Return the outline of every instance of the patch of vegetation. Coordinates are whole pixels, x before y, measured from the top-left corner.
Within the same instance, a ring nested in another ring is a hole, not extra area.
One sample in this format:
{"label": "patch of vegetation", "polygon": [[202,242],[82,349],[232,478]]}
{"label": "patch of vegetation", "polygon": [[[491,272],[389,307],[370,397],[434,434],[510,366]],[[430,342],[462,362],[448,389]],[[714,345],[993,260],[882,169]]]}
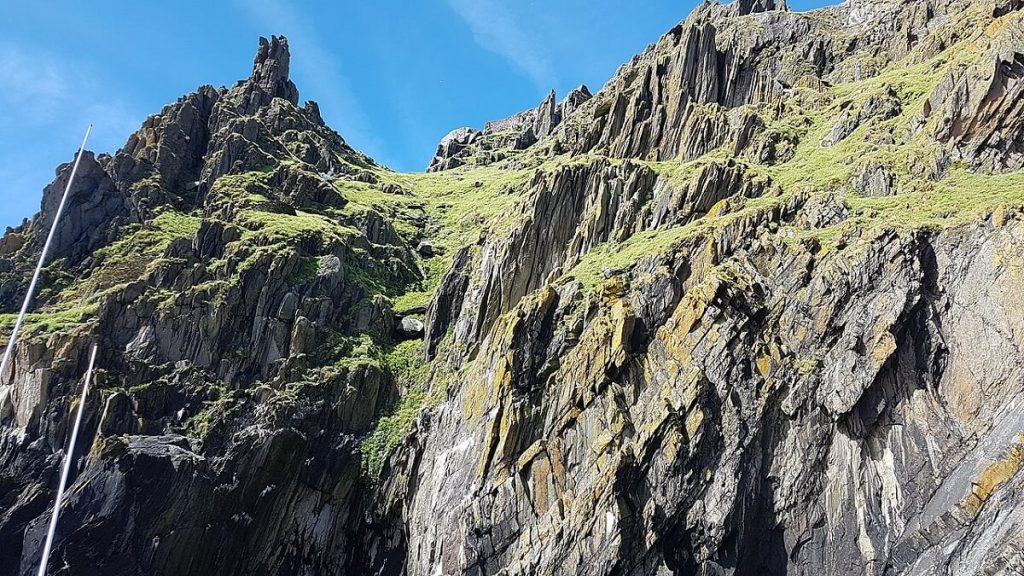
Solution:
{"label": "patch of vegetation", "polygon": [[437,405],[447,395],[447,380],[438,369],[431,379],[431,366],[423,358],[422,341],[406,341],[394,345],[384,356],[384,362],[402,392],[398,403],[378,420],[372,431],[366,436],[361,445],[363,472],[371,479],[378,479],[385,460],[413,428],[417,415],[423,408]]}
{"label": "patch of vegetation", "polygon": [[208,268],[211,272],[225,277],[227,288],[234,287],[246,271],[270,259],[294,254],[299,263],[288,279],[292,284],[301,284],[316,278],[323,254],[329,253],[335,246],[351,244],[351,239],[359,235],[358,231],[326,215],[299,211],[293,214],[273,212],[257,209],[245,209],[238,212],[232,221],[241,228],[241,238],[226,245],[224,258],[209,264]]}
{"label": "patch of vegetation", "polygon": [[248,172],[239,174],[224,175],[217,179],[212,187],[207,202],[209,208],[214,212],[229,205],[236,209],[245,210],[264,210],[271,206],[272,202],[268,196],[269,190],[267,183],[269,176],[263,172]]}
{"label": "patch of vegetation", "polygon": [[403,341],[385,348],[369,334],[351,335],[336,333],[330,336],[322,352],[325,362],[332,362],[324,368],[326,376],[359,367],[372,366],[388,373],[393,379],[399,391],[399,400],[382,414],[361,442],[362,470],[371,479],[377,479],[386,458],[412,429],[417,413],[436,399],[436,395],[428,392],[430,366],[423,358],[421,341]]}
{"label": "patch of vegetation", "polygon": [[[954,166],[935,182],[927,178],[927,166],[939,153],[939,145],[930,140],[934,117],[913,129],[925,107],[926,102],[949,68],[966,64],[978,54],[978,42],[967,41],[948,48],[944,53],[921,62],[896,62],[870,78],[829,88],[831,104],[818,110],[801,110],[811,124],[800,137],[795,157],[791,161],[761,169],[785,189],[848,190],[845,200],[852,216],[837,225],[811,230],[791,229],[796,238],[812,236],[826,248],[854,232],[882,228],[917,229],[941,229],[974,221],[1002,208],[1014,210],[1024,208],[1024,179],[1018,174],[989,175],[974,173],[961,166]],[[821,142],[833,127],[844,109],[857,110],[872,96],[886,94],[891,90],[901,103],[902,111],[891,119],[869,119],[834,146],[822,146]],[[883,166],[893,173],[895,196],[863,197],[850,191],[850,181],[867,165]]]}
{"label": "patch of vegetation", "polygon": [[359,285],[367,292],[371,294],[378,294],[391,295],[395,293],[397,289],[389,284],[386,280],[372,273],[362,266],[346,264],[346,275],[348,279]]}
{"label": "patch of vegetation", "polygon": [[420,391],[413,391],[402,396],[399,404],[391,414],[380,418],[372,432],[364,439],[361,446],[363,472],[371,479],[379,478],[385,459],[396,448],[412,429],[419,411],[425,402],[425,395]]}
{"label": "patch of vegetation", "polygon": [[331,362],[330,367],[336,370],[349,369],[356,366],[370,365],[383,369],[385,364],[384,353],[381,347],[371,334],[363,333],[356,335],[351,335],[339,333],[333,333],[328,338],[322,354],[325,362]]}
{"label": "patch of vegetation", "polygon": [[416,193],[412,201],[422,203],[427,213],[433,217],[439,226],[438,234],[433,240],[442,248],[452,250],[475,242],[483,230],[496,234],[510,227],[511,222],[501,217],[514,206],[521,204],[523,200],[517,193],[532,175],[532,171],[510,169],[500,164],[477,168],[462,168],[436,173],[390,175],[394,182]]}
{"label": "patch of vegetation", "polygon": [[454,259],[453,254],[449,253],[421,261],[421,267],[425,275],[425,280],[419,284],[418,289],[407,291],[395,298],[393,302],[393,309],[397,311],[409,310],[420,307],[426,307],[429,303],[441,280],[450,268]]}
{"label": "patch of vegetation", "polygon": [[[767,169],[772,178],[784,187],[801,183],[825,188],[847,184],[853,170],[868,160],[875,160],[895,170],[901,185],[908,185],[915,171],[911,165],[915,153],[927,152],[936,148],[929,140],[930,124],[911,130],[915,117],[921,114],[929,97],[951,67],[963,66],[977,56],[980,44],[975,41],[964,41],[949,47],[939,55],[920,61],[913,55],[889,64],[870,77],[829,87],[824,105],[802,107],[784,116],[780,123],[792,124],[795,119],[809,122],[809,128],[803,129],[793,160]],[[903,108],[899,114],[886,120],[869,119],[847,137],[833,146],[827,147],[820,144],[846,109],[856,113],[870,98],[887,95],[891,90]],[[891,138],[878,139],[879,134],[888,134]]]}
{"label": "patch of vegetation", "polygon": [[335,242],[343,242],[346,238],[357,235],[358,231],[323,215],[297,211],[294,215],[254,210],[243,210],[237,215],[236,222],[251,233],[244,236],[246,240],[262,246],[279,245],[313,244],[322,246]]}
{"label": "patch of vegetation", "polygon": [[241,410],[244,404],[245,391],[233,390],[223,387],[210,387],[208,394],[212,397],[203,402],[203,408],[185,422],[179,431],[184,434],[204,442],[208,440],[217,426],[226,422]]}
{"label": "patch of vegetation", "polygon": [[691,162],[663,161],[645,161],[643,164],[656,172],[661,179],[667,184],[674,187],[683,187],[688,185],[704,163],[706,156]]}
{"label": "patch of vegetation", "polygon": [[298,269],[289,280],[293,284],[302,284],[313,280],[317,275],[320,268],[321,258],[310,256],[300,256],[300,265]]}
{"label": "patch of vegetation", "polygon": [[[55,333],[71,331],[89,322],[96,315],[101,301],[105,296],[122,288],[128,283],[143,278],[159,264],[167,247],[178,238],[193,238],[198,230],[200,218],[168,209],[157,213],[155,217],[145,222],[127,226],[123,231],[120,239],[98,250],[93,254],[94,264],[85,278],[69,284],[56,295],[53,303],[26,316],[23,335],[27,338],[46,337]],[[0,330],[10,331],[16,319],[16,314],[1,314],[0,319]]]}
{"label": "patch of vegetation", "polygon": [[[98,312],[98,304],[90,303],[68,308],[26,314],[25,320],[22,326],[20,338],[32,338],[40,336],[47,336],[58,333],[73,331],[89,321]],[[5,313],[0,315],[0,334],[3,344],[7,342],[9,335],[13,329],[17,319],[18,313]]]}
{"label": "patch of vegetation", "polygon": [[[346,271],[370,292],[381,293],[393,298],[395,310],[404,310],[427,305],[458,250],[465,246],[475,244],[483,233],[499,234],[513,226],[515,221],[505,217],[526,200],[517,193],[533,174],[532,170],[510,168],[506,162],[477,168],[467,167],[436,173],[401,174],[382,169],[376,172],[381,183],[374,185],[347,180],[337,180],[334,185],[348,202],[343,213],[353,215],[369,210],[374,210],[385,216],[403,239],[413,247],[423,238],[433,243],[440,255],[418,260],[425,279],[411,285],[393,286],[364,267],[352,267]],[[382,187],[396,184],[405,194],[383,192]],[[422,224],[429,221],[427,230]]]}
{"label": "patch of vegetation", "polygon": [[654,256],[675,250],[684,242],[702,236],[709,237],[730,223],[773,208],[785,202],[789,195],[768,195],[757,198],[742,200],[735,200],[739,205],[736,209],[720,215],[708,215],[681,226],[655,230],[647,230],[634,235],[622,242],[606,242],[596,247],[589,252],[574,266],[566,271],[562,278],[574,278],[579,280],[585,292],[591,292],[604,281],[604,270],[618,271],[629,267],[645,257]]}
{"label": "patch of vegetation", "polygon": [[959,166],[951,170],[948,176],[931,187],[912,192],[882,197],[865,197],[851,196],[846,201],[854,215],[845,225],[867,227],[873,224],[909,229],[941,229],[960,225],[986,217],[999,208],[1009,208],[1015,210],[1024,210],[1024,173],[1019,172],[999,175],[988,175],[973,173]]}
{"label": "patch of vegetation", "polygon": [[159,263],[167,247],[174,241],[181,238],[194,238],[199,229],[200,217],[169,210],[164,210],[148,221],[130,226],[123,232],[120,239],[111,244],[96,251],[93,257],[97,264],[92,267],[90,276],[62,295],[62,300],[74,300],[82,298],[92,298],[119,288],[129,282],[141,279]]}

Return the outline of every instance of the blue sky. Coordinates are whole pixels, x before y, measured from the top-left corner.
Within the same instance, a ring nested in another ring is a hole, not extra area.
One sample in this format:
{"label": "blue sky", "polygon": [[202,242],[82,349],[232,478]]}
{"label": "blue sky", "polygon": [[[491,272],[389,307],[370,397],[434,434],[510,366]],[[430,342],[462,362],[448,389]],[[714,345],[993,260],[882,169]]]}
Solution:
{"label": "blue sky", "polygon": [[[618,67],[690,13],[697,0],[637,0],[627,5],[619,0],[390,0],[321,2],[276,0],[177,1],[173,3],[116,0],[100,4],[72,1],[9,2],[0,21],[0,230],[38,211],[42,188],[52,180],[57,164],[71,159],[87,123],[95,124],[89,149],[114,153],[147,116],[202,84],[229,85],[248,75],[259,35],[285,34],[292,47],[292,76],[303,98],[319,101],[324,119],[354,146],[394,169],[419,171],[427,164],[438,140],[453,127],[476,126],[537,104],[552,87],[561,94],[583,82],[596,91]],[[793,10],[809,9],[828,3],[822,0],[790,0]]]}

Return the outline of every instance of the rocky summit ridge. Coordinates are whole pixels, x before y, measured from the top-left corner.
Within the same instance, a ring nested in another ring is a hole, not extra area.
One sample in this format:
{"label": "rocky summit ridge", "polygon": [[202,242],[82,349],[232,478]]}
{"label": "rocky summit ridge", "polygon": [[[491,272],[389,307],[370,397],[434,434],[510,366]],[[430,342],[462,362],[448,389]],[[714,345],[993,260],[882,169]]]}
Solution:
{"label": "rocky summit ridge", "polygon": [[[285,38],[261,39],[251,76],[230,88],[202,87],[149,118],[116,155],[85,155],[20,345],[0,388],[0,576],[35,573],[79,384],[92,342],[101,348],[49,574],[274,575],[844,575],[1019,574],[1024,570],[1024,123],[1024,3],[1019,0],[854,0],[802,14],[774,0],[738,0],[730,4],[707,2],[618,70],[601,90],[579,89],[499,122],[446,135],[426,173],[397,174],[348,146],[288,79],[290,53]],[[0,328],[8,332],[71,167],[64,164],[45,191],[40,214],[0,238]]]}

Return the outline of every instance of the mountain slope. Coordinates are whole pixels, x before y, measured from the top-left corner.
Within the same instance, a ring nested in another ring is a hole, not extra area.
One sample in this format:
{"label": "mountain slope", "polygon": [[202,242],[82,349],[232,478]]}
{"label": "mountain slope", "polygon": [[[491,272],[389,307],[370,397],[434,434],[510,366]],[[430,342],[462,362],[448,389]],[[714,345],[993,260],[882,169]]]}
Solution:
{"label": "mountain slope", "polygon": [[[324,124],[314,102],[299,108],[285,39],[261,40],[252,75],[229,90],[204,87],[151,117],[115,156],[86,157],[28,329],[0,395],[0,575],[33,573],[87,348],[100,343],[98,376],[50,574],[1012,574],[1024,570],[1024,244],[1020,90],[1024,84],[1024,4],[1014,0],[856,0],[804,14],[767,0],[704,4],[591,95],[586,88],[478,130],[457,130],[442,142],[427,174],[396,174],[354,150]],[[46,191],[39,216],[0,239],[0,307],[15,310],[69,168]]]}

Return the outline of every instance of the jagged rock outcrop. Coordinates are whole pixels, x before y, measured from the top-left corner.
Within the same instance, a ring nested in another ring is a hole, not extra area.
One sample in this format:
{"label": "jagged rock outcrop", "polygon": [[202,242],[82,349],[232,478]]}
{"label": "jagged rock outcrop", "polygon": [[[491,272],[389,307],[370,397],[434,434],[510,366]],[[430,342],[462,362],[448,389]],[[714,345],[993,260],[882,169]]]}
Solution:
{"label": "jagged rock outcrop", "polygon": [[[69,529],[62,531],[61,557],[54,557],[50,573],[159,573],[290,570],[313,548],[338,547],[337,557],[317,559],[308,570],[336,573],[348,560],[346,518],[300,519],[290,511],[298,501],[308,510],[356,509],[346,503],[359,479],[358,439],[397,398],[394,376],[367,357],[336,366],[324,361],[361,333],[392,334],[390,302],[377,306],[369,281],[400,285],[421,278],[410,243],[387,218],[373,212],[340,213],[346,202],[331,181],[370,172],[374,165],[324,125],[315,104],[297,108],[298,92],[288,78],[288,50],[285,38],[262,39],[251,77],[228,90],[205,87],[152,116],[113,158],[85,155],[51,254],[58,270],[78,284],[52,283],[41,299],[69,318],[53,335],[30,325],[0,388],[4,470],[0,522],[3,573],[33,572],[67,424],[64,415],[73,397],[88,342],[100,343],[101,383],[89,401],[105,401],[85,422],[85,438],[97,438],[78,447],[78,463],[86,462],[66,510]],[[46,191],[40,216],[7,238],[25,238],[13,257],[15,273],[30,262],[53,217],[68,167]],[[369,314],[351,312],[373,299]],[[315,477],[304,470],[335,470]]]}
{"label": "jagged rock outcrop", "polygon": [[877,118],[883,121],[896,117],[901,111],[901,103],[891,89],[883,94],[874,94],[868,97],[866,101],[854,110],[850,107],[846,108],[841,116],[822,142],[822,146],[833,146],[848,137],[858,128],[870,119]]}
{"label": "jagged rock outcrop", "polygon": [[775,0],[738,0],[728,5],[734,10],[737,15],[744,15],[772,10],[786,10],[787,8],[785,0],[776,3]]}
{"label": "jagged rock outcrop", "polygon": [[454,130],[447,134],[440,142],[434,157],[429,164],[428,171],[434,171],[445,170],[457,167],[463,164],[461,158],[470,145],[474,143],[482,134],[478,131],[469,127],[462,127]]}
{"label": "jagged rock outcrop", "polygon": [[888,196],[894,194],[894,187],[896,178],[892,171],[884,165],[870,160],[864,167],[851,183],[853,189],[862,195],[867,196]]}
{"label": "jagged rock outcrop", "polygon": [[268,40],[260,37],[260,48],[255,58],[254,67],[251,77],[237,86],[242,89],[236,93],[233,99],[240,114],[252,114],[271,103],[274,98],[281,98],[294,105],[298,104],[299,95],[296,87],[289,77],[290,54],[286,38],[273,36]]}
{"label": "jagged rock outcrop", "polygon": [[[585,88],[487,126],[455,130],[443,140],[427,174],[395,174],[355,151],[324,124],[316,104],[299,105],[284,38],[262,39],[251,77],[230,89],[202,87],[149,119],[115,156],[87,156],[68,208],[81,221],[58,228],[59,245],[11,368],[0,383],[0,576],[34,574],[87,350],[96,342],[101,351],[49,574],[546,575],[1016,574],[1024,570],[1024,255],[1024,172],[1020,172],[1016,52],[1024,53],[1024,5],[1014,0],[854,0],[808,13],[791,13],[783,2],[742,0],[728,5],[706,2],[592,95]],[[0,309],[13,311],[68,167],[45,193],[41,214],[0,240]]]}
{"label": "jagged rock outcrop", "polygon": [[[56,230],[51,246],[52,252],[59,255],[66,267],[77,265],[89,254],[115,239],[114,231],[120,226],[138,218],[127,195],[117,187],[103,167],[103,163],[109,162],[109,157],[97,159],[93,153],[87,151],[82,157],[74,183],[69,191],[62,220],[66,223]],[[4,255],[4,263],[0,265],[0,301],[8,308],[14,308],[18,300],[23,297],[26,279],[31,277],[37,254],[41,249],[57,211],[72,171],[72,164],[61,165],[54,181],[44,189],[41,213],[39,217],[4,236],[0,241],[0,254]]]}
{"label": "jagged rock outcrop", "polygon": [[556,94],[553,89],[537,107],[500,120],[488,122],[482,131],[466,128],[456,129],[443,138],[428,168],[428,172],[445,170],[465,165],[471,160],[477,164],[484,165],[503,159],[506,151],[525,149],[551,134],[564,119],[570,116],[593,96],[585,84],[570,91],[561,101],[556,101]]}
{"label": "jagged rock outcrop", "polygon": [[991,31],[994,35],[985,52],[967,67],[951,70],[932,94],[925,106],[924,115],[937,117],[933,135],[938,141],[952,144],[957,157],[971,163],[974,167],[990,171],[1020,170],[1024,165],[1024,154],[1021,149],[1022,140],[1020,98],[1024,80],[1024,37],[1021,26],[1021,13],[1015,11],[1000,17],[1001,21],[993,22]]}

